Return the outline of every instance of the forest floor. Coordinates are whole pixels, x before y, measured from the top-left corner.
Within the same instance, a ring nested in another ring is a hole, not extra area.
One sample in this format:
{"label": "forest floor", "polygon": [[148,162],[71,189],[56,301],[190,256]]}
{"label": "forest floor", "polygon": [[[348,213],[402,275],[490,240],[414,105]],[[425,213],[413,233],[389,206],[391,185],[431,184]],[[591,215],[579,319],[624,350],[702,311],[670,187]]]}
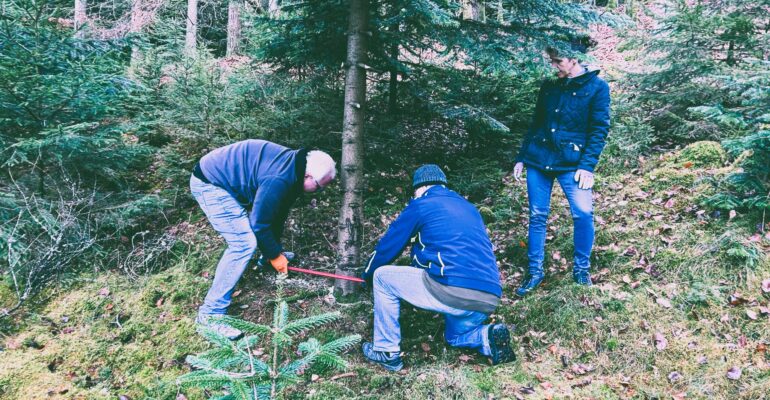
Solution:
{"label": "forest floor", "polygon": [[[729,172],[734,167],[702,162],[701,158],[682,151],[642,161],[642,167],[614,174],[600,174],[595,196],[597,235],[594,257],[594,287],[578,287],[571,280],[572,227],[568,207],[560,190],[555,191],[547,243],[548,275],[543,287],[522,300],[512,295],[524,273],[527,218],[524,184],[514,182],[501,171],[482,178],[493,183],[489,196],[479,203],[495,245],[504,285],[503,302],[491,319],[512,325],[517,362],[494,367],[478,354],[448,347],[443,340],[443,320],[437,315],[405,306],[401,314],[405,371],[392,374],[364,361],[359,349],[348,351],[349,372],[305,373],[304,380],[284,393],[286,399],[434,399],[565,398],[588,399],[664,398],[763,399],[770,393],[770,259],[770,223],[755,216],[712,212],[698,205],[710,192],[712,178]],[[118,271],[103,271],[51,294],[44,304],[29,311],[10,335],[3,338],[0,350],[0,399],[114,399],[121,395],[134,399],[204,399],[201,390],[179,391],[174,379],[190,370],[184,358],[208,347],[192,325],[196,310],[210,284],[223,244],[197,210],[192,210],[190,220],[172,228],[178,241],[167,269],[133,279]],[[338,194],[335,188],[300,204],[288,223],[286,245],[303,256],[299,266],[332,271]],[[287,285],[287,292],[305,297],[290,303],[290,312],[297,317],[332,310],[342,311],[343,319],[311,334],[322,341],[353,332],[370,341],[372,302],[367,294],[357,301],[341,304],[327,300],[331,281],[293,274]],[[366,206],[366,245],[371,247],[409,195],[407,174],[371,176]],[[248,270],[235,294],[231,313],[252,321],[269,322],[272,317],[273,273]]]}

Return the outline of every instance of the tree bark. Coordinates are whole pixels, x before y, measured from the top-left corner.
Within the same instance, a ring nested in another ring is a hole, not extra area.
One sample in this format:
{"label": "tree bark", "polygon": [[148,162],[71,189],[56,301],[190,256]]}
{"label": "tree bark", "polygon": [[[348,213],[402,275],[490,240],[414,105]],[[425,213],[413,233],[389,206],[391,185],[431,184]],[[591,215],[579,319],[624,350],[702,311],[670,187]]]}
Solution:
{"label": "tree bark", "polygon": [[389,87],[388,112],[391,114],[395,114],[398,110],[398,71],[395,64],[397,63],[399,54],[399,47],[398,43],[393,43],[391,46],[391,57],[393,60],[393,64],[389,72]]}
{"label": "tree bark", "polygon": [[[350,0],[350,6],[347,50],[342,141],[341,170],[341,179],[344,193],[339,222],[338,240],[339,246],[339,263],[335,273],[350,276],[355,275],[355,269],[361,266],[360,250],[362,241],[363,193],[363,138],[365,118],[366,86],[366,71],[364,67],[366,62],[366,36],[368,13],[368,0]],[[336,292],[345,295],[358,291],[359,285],[345,280],[336,280],[335,285]]]}
{"label": "tree bark", "polygon": [[278,0],[268,0],[268,5],[267,9],[269,16],[274,17],[279,13],[280,9],[280,7],[278,3]]}
{"label": "tree bark", "polygon": [[198,0],[188,0],[188,4],[186,24],[185,50],[188,55],[192,55],[195,53],[197,45],[197,33],[198,17],[197,12],[198,4]]}
{"label": "tree bark", "polygon": [[227,42],[226,57],[236,56],[239,52],[241,36],[241,23],[240,19],[241,9],[241,0],[230,0],[228,8]]}
{"label": "tree bark", "polygon": [[480,6],[480,0],[463,0],[463,18],[467,20],[478,21],[481,19]]}
{"label": "tree bark", "polygon": [[[142,7],[142,0],[133,0],[132,2],[130,18],[129,33],[134,35],[137,34],[141,31],[143,12]],[[129,68],[129,75],[132,76],[136,72],[137,64],[142,59],[141,49],[134,43],[132,46]],[[134,36],[131,41],[137,40]]]}
{"label": "tree bark", "polygon": [[86,8],[87,7],[86,0],[75,0],[74,7],[74,20],[75,38],[85,38],[85,28],[84,28],[87,19]]}

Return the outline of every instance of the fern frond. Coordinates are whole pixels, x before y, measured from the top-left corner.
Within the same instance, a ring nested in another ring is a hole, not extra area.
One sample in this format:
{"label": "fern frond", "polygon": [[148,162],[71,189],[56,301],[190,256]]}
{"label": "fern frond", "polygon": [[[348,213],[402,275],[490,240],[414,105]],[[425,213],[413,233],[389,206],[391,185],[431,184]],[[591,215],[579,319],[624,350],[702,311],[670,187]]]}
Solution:
{"label": "fern frond", "polygon": [[325,369],[329,369],[344,370],[348,368],[347,362],[340,356],[335,354],[329,353],[323,353],[319,354],[315,361],[316,364],[321,365]]}
{"label": "fern frond", "polygon": [[264,385],[258,385],[257,388],[257,400],[271,400],[271,387],[268,383]]}
{"label": "fern frond", "polygon": [[254,335],[264,336],[270,334],[272,330],[269,326],[258,324],[229,316],[224,315],[222,316],[211,317],[211,320],[215,322],[222,323],[242,331],[245,336]]}
{"label": "fern frond", "polygon": [[231,382],[229,378],[220,374],[208,371],[202,370],[200,371],[194,371],[177,378],[176,383],[182,387],[190,387],[192,386],[200,388],[217,389]]}
{"label": "fern frond", "polygon": [[253,365],[254,371],[257,376],[269,376],[270,372],[270,368],[269,365],[262,361],[258,359],[254,358],[252,358],[251,363]]}
{"label": "fern frond", "polygon": [[356,334],[357,335],[351,335],[334,340],[324,344],[322,347],[322,351],[326,353],[334,354],[338,354],[358,344],[361,340],[361,336]]}
{"label": "fern frond", "polygon": [[250,400],[254,399],[254,397],[250,387],[241,381],[233,381],[229,386],[231,390],[231,394],[238,400]]}
{"label": "fern frond", "polygon": [[236,355],[236,353],[232,347],[217,347],[197,355],[196,357],[201,359],[212,360],[227,358]]}
{"label": "fern frond", "polygon": [[319,341],[315,338],[311,338],[306,341],[301,343],[298,347],[298,351],[302,354],[307,354],[316,351],[320,351],[322,347]]}
{"label": "fern frond", "polygon": [[211,359],[202,356],[204,355],[198,356],[188,355],[185,359],[185,362],[189,364],[194,369],[208,369],[212,368]]}
{"label": "fern frond", "polygon": [[237,341],[235,346],[237,350],[245,353],[249,351],[249,349],[256,349],[259,343],[260,337],[256,335],[252,335],[250,336],[246,336],[242,338]]}
{"label": "fern frond", "polygon": [[309,317],[293,321],[287,324],[281,331],[290,335],[296,335],[306,330],[312,329],[334,321],[342,316],[339,311]]}
{"label": "fern frond", "polygon": [[227,337],[207,327],[203,326],[198,326],[197,330],[204,338],[213,344],[225,348],[232,348],[233,342]]}
{"label": "fern frond", "polygon": [[231,357],[216,360],[210,363],[210,364],[213,369],[228,370],[243,370],[248,367],[249,363],[248,358],[241,355],[236,355]]}

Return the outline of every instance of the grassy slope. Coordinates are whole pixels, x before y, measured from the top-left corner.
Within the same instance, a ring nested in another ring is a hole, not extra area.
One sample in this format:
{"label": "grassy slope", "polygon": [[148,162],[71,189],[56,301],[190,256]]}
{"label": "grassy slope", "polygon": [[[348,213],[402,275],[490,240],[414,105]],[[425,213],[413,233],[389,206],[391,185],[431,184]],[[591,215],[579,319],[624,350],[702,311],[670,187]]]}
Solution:
{"label": "grassy slope", "polygon": [[[526,217],[523,187],[495,174],[475,178],[497,183],[497,191],[484,203],[504,276],[506,297],[493,319],[516,325],[515,338],[519,362],[492,368],[481,357],[444,346],[440,317],[406,307],[402,314],[407,373],[390,375],[365,363],[357,351],[349,355],[356,376],[330,380],[331,372],[312,382],[311,377],[285,394],[287,398],[437,399],[496,398],[666,398],[686,393],[689,398],[759,399],[770,393],[770,358],[763,348],[770,341],[769,316],[759,314],[759,306],[768,306],[768,296],[760,290],[760,280],[770,278],[769,237],[753,236],[758,216],[712,216],[700,210],[696,201],[709,191],[708,179],[727,170],[683,166],[681,157],[666,155],[633,172],[602,178],[596,197],[598,235],[595,254],[596,285],[592,288],[575,287],[570,280],[571,222],[563,195],[556,190],[547,248],[549,277],[543,288],[523,301],[512,298],[525,261]],[[28,315],[18,333],[5,338],[0,360],[0,397],[9,399],[66,398],[111,399],[122,393],[135,398],[176,398],[177,390],[172,379],[188,370],[183,358],[204,348],[192,325],[192,317],[208,286],[221,246],[203,220],[187,226],[186,245],[178,244],[175,264],[163,272],[133,281],[112,271],[63,291],[42,309]],[[289,240],[306,258],[304,267],[331,268],[332,247],[321,236],[331,239],[336,206],[332,192],[294,214],[305,223],[290,224]],[[370,301],[330,307],[317,295],[291,305],[292,312],[300,316],[334,308],[342,310],[345,319],[315,334],[325,340],[346,331],[371,337]],[[270,321],[271,274],[248,272],[232,310],[246,319]],[[383,190],[369,194],[367,239],[375,239],[399,205],[403,192]],[[323,290],[327,281],[298,279],[289,284],[292,292]],[[733,365],[742,369],[742,377],[735,382],[725,376]],[[656,349],[656,336],[667,341],[665,349]],[[200,392],[185,392],[189,399],[204,397]],[[750,320],[746,310],[757,311],[758,320]],[[401,183],[401,177],[376,178]]]}

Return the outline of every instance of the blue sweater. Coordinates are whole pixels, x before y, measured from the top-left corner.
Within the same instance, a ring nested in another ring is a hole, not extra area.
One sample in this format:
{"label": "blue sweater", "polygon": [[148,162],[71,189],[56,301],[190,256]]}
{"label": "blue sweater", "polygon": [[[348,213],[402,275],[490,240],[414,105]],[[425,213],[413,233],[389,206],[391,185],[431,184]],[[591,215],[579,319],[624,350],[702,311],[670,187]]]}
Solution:
{"label": "blue sweater", "polygon": [[443,186],[434,186],[419,198],[412,200],[388,229],[377,245],[365,269],[363,276],[365,280],[370,281],[376,269],[395,260],[411,240],[412,245],[411,258],[413,266],[426,269],[432,279],[445,285],[483,291],[501,297],[502,291],[496,261],[486,228],[478,211],[473,205],[455,192]]}
{"label": "blue sweater", "polygon": [[210,183],[227,190],[243,207],[249,209],[249,220],[256,237],[258,246],[263,255],[271,260],[276,257],[283,251],[280,240],[284,224],[293,203],[302,192],[306,163],[305,150],[293,150],[268,141],[251,139],[234,143],[214,150],[202,157],[199,164],[201,171]]}

